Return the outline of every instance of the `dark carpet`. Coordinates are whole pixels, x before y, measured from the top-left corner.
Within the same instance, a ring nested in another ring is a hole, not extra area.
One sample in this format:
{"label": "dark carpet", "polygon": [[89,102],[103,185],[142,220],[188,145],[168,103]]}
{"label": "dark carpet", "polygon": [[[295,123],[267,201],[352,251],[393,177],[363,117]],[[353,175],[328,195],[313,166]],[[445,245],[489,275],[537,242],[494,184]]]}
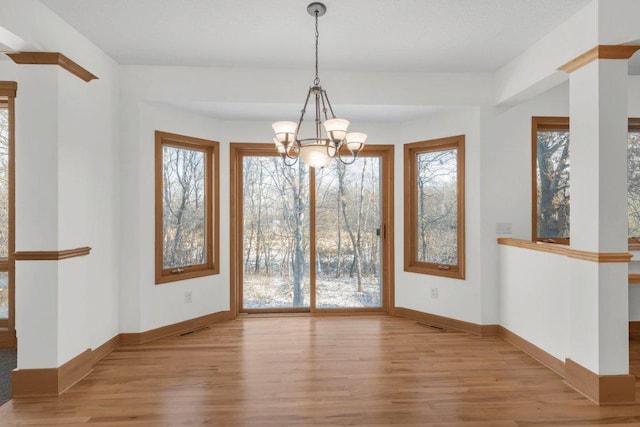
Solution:
{"label": "dark carpet", "polygon": [[11,371],[17,367],[17,356],[16,349],[0,349],[0,406],[11,399]]}

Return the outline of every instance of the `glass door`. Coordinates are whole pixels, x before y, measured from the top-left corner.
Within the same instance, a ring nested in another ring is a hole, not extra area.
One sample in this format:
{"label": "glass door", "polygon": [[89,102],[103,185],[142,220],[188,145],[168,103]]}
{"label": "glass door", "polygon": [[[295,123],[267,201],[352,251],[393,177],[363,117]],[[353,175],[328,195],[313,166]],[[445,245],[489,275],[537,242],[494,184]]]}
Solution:
{"label": "glass door", "polygon": [[240,312],[384,311],[392,304],[391,280],[393,244],[392,235],[387,236],[385,224],[392,224],[391,181],[393,146],[368,147],[352,165],[345,165],[336,160],[325,168],[314,170],[299,162],[292,166],[286,166],[269,144],[232,144],[231,222],[232,260],[232,302]]}
{"label": "glass door", "polygon": [[378,156],[369,157],[364,156],[358,158],[353,164],[345,165],[335,160],[328,166],[316,171],[315,218],[315,287],[317,308],[349,308],[382,307],[381,244],[382,221],[381,214],[381,162]]}
{"label": "glass door", "polygon": [[309,168],[301,163],[291,166],[284,165],[280,158],[272,155],[243,156],[242,163],[242,260],[242,309],[247,310],[283,309],[287,311],[309,310],[310,305],[309,252]]}

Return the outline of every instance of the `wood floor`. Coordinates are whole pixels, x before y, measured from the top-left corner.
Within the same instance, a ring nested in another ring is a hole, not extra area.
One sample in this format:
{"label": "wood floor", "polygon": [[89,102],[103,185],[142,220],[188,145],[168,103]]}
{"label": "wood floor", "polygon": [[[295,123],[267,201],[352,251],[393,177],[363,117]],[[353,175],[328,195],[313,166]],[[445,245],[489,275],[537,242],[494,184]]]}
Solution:
{"label": "wood floor", "polygon": [[[564,384],[560,377],[497,337],[477,337],[466,333],[451,331],[443,333],[421,326],[410,320],[379,316],[364,317],[276,317],[246,318],[213,325],[205,330],[185,336],[162,339],[145,345],[122,347],[101,361],[92,374],[58,398],[12,400],[0,408],[0,425],[178,426],[183,425],[245,426],[365,425],[370,426],[447,426],[608,425],[640,422],[640,404],[599,408]],[[633,342],[632,352],[639,353],[640,343]]]}

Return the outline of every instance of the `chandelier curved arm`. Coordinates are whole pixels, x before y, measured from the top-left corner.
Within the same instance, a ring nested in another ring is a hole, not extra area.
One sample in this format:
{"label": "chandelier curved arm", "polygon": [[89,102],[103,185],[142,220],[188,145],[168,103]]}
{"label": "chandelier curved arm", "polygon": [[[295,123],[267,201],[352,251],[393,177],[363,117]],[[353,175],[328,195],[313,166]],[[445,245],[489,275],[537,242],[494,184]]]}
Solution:
{"label": "chandelier curved arm", "polygon": [[340,151],[339,147],[337,150],[337,154],[335,156],[340,162],[346,165],[349,165],[354,163],[357,159],[357,154],[351,152],[350,161],[348,161],[344,160],[340,152]]}
{"label": "chandelier curved arm", "polygon": [[293,166],[297,163],[299,157],[298,156],[292,157],[287,154],[282,153],[280,155],[283,161],[283,164],[288,167]]}

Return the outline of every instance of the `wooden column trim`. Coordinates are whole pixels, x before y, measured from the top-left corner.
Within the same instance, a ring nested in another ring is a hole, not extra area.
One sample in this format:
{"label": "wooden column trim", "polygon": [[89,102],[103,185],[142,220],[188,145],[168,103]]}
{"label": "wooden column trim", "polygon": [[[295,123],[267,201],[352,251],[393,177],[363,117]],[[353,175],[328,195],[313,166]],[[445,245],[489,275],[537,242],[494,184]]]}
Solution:
{"label": "wooden column trim", "polygon": [[593,61],[599,59],[629,59],[636,51],[640,49],[640,45],[598,45],[561,66],[557,69],[567,73],[571,73]]}
{"label": "wooden column trim", "polygon": [[521,337],[499,325],[498,333],[499,337],[528,354],[534,359],[560,375],[568,385],[598,405],[611,405],[635,402],[635,376],[627,374],[617,375],[599,375],[580,365],[567,357],[564,362]]}
{"label": "wooden column trim", "polygon": [[92,247],[82,247],[78,248],[56,251],[23,251],[15,252],[15,260],[19,261],[50,260],[60,260],[89,255]]}
{"label": "wooden column trim", "polygon": [[599,375],[593,372],[568,358],[565,361],[565,380],[567,384],[591,400],[599,405],[627,403],[631,403],[635,402],[635,375]]}
{"label": "wooden column trim", "polygon": [[61,53],[57,52],[8,52],[4,53],[11,58],[16,64],[22,64],[58,65],[67,71],[78,77],[86,82],[89,82],[94,79],[98,79],[99,78],[78,64]]}
{"label": "wooden column trim", "polygon": [[633,255],[626,252],[621,253],[597,252],[584,251],[571,248],[567,246],[550,243],[538,242],[512,238],[498,238],[497,241],[499,245],[511,246],[516,247],[567,256],[567,257],[600,263],[629,263]]}
{"label": "wooden column trim", "polygon": [[33,369],[17,369],[12,372],[12,398],[26,397],[47,396],[57,396],[62,393],[91,372],[93,368],[92,361],[92,350],[88,349],[59,367],[55,368]]}

